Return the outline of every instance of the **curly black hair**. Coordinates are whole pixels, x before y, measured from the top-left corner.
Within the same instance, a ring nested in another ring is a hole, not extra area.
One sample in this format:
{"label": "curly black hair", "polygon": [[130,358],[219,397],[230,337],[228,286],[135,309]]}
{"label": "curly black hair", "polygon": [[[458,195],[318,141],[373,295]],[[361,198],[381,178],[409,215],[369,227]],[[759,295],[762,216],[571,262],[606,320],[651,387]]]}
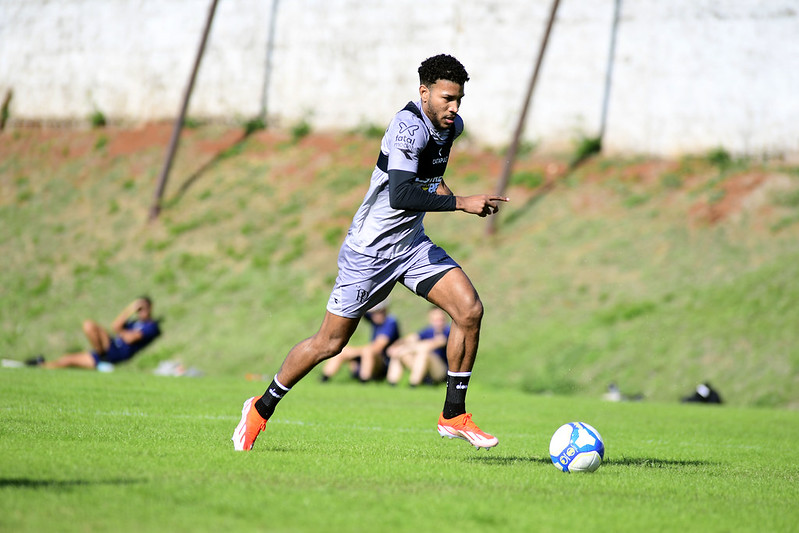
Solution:
{"label": "curly black hair", "polygon": [[446,54],[439,54],[423,61],[418,70],[421,85],[430,86],[439,80],[449,80],[462,86],[469,80],[469,76],[462,64],[455,58]]}

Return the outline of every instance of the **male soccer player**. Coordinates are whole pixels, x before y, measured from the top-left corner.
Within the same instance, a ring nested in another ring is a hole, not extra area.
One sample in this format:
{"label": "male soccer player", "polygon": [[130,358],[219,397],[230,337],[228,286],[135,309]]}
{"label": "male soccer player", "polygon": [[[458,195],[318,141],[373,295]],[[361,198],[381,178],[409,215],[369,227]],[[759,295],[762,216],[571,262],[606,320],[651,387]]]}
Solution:
{"label": "male soccer player", "polygon": [[490,195],[455,196],[443,180],[453,140],[463,132],[463,121],[457,114],[469,76],[460,62],[453,57],[444,54],[425,59],[419,68],[419,100],[409,103],[395,115],[384,135],[378,160],[372,174],[370,188],[355,215],[338,257],[339,272],[327,305],[326,313],[318,332],[291,348],[265,394],[244,401],[241,419],[232,436],[235,450],[250,450],[283,396],[319,363],[339,353],[353,334],[362,315],[387,297],[397,281],[445,311],[453,318],[447,350],[448,365],[446,398],[438,423],[439,434],[443,437],[464,439],[476,447],[490,448],[498,443],[497,438],[479,429],[465,409],[465,398],[478,347],[483,305],[470,280],[456,262],[426,236],[422,222],[426,211],[460,211],[484,217],[498,212],[498,202],[509,201],[505,197]]}

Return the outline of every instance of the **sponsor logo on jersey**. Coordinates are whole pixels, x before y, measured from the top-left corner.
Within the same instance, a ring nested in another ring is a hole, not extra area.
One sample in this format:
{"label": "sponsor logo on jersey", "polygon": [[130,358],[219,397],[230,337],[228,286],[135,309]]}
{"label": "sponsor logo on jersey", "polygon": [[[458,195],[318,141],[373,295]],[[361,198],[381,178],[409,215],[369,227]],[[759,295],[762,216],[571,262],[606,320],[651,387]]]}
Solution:
{"label": "sponsor logo on jersey", "polygon": [[416,183],[419,184],[420,188],[425,191],[431,193],[436,193],[437,190],[442,180],[443,176],[433,178],[429,179],[425,179],[415,178]]}
{"label": "sponsor logo on jersey", "polygon": [[434,165],[442,164],[446,164],[448,161],[449,152],[445,155],[442,153],[444,149],[444,147],[442,146],[438,148],[438,153],[439,157],[437,158],[433,158],[430,162]]}
{"label": "sponsor logo on jersey", "polygon": [[413,137],[409,137],[401,135],[397,135],[395,138],[395,145],[403,144],[407,146],[414,146],[415,144],[415,140]]}
{"label": "sponsor logo on jersey", "polygon": [[408,125],[404,122],[401,121],[399,124],[399,134],[402,135],[406,133],[413,136],[418,129],[420,125]]}
{"label": "sponsor logo on jersey", "polygon": [[399,131],[395,139],[396,143],[405,143],[406,145],[413,146],[415,145],[415,140],[414,136],[416,132],[419,128],[419,125],[415,125],[413,124],[409,125],[404,122],[399,122]]}

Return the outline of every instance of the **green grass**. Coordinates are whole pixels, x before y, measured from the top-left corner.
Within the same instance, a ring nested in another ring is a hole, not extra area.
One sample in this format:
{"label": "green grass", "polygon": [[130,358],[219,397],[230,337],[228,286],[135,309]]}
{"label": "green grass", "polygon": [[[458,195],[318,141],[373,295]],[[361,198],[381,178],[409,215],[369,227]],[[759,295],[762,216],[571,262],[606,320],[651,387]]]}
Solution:
{"label": "green grass", "polygon": [[[571,172],[568,157],[525,155],[519,159],[494,238],[485,236],[485,220],[460,213],[431,213],[424,219],[428,234],[450,252],[474,281],[486,309],[477,368],[486,387],[597,398],[612,380],[626,393],[642,393],[647,401],[674,402],[704,380],[711,380],[730,405],[799,408],[799,305],[799,170],[784,163],[730,158],[722,150],[672,161],[592,156]],[[258,130],[241,140],[241,130],[204,124],[184,131],[158,222],[145,222],[165,152],[162,144],[113,127],[81,131],[13,130],[0,133],[0,356],[19,360],[40,353],[52,358],[65,351],[88,347],[79,326],[88,317],[107,325],[126,303],[144,292],[154,297],[156,314],[164,317],[164,336],[131,364],[144,373],[166,359],[180,359],[214,377],[238,377],[250,372],[274,372],[291,346],[316,331],[336,273],[336,251],[366,190],[377,147],[375,139],[363,133],[320,134]],[[503,157],[466,141],[457,143],[445,181],[459,195],[493,191]],[[401,287],[392,294],[393,309],[406,333],[423,326],[425,304]],[[125,136],[139,144],[126,152]],[[367,333],[358,331],[354,342],[361,342]]]}
{"label": "green grass", "polygon": [[[0,369],[0,531],[422,531],[456,527],[460,531],[695,531],[793,531],[799,517],[799,467],[793,457],[799,437],[799,413],[790,411],[653,403],[609,403],[588,399],[529,395],[485,386],[476,376],[467,399],[480,425],[499,436],[500,444],[493,451],[475,450],[464,442],[439,439],[434,424],[443,400],[444,389],[368,386],[340,381],[321,386],[312,375],[288,395],[251,453],[235,453],[229,440],[245,397],[262,392],[266,384],[227,378],[158,378],[126,366],[112,373]],[[563,474],[552,466],[548,454],[549,437],[560,424],[576,419],[591,423],[602,433],[607,449],[604,465],[594,474]]]}

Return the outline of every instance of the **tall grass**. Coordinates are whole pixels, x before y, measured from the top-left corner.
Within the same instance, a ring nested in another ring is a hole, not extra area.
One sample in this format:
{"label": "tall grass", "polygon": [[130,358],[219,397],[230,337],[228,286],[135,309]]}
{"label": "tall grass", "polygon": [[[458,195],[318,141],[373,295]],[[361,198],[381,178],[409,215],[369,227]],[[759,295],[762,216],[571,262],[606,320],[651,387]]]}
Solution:
{"label": "tall grass", "polygon": [[[717,153],[675,161],[593,158],[567,175],[568,160],[527,155],[521,159],[495,238],[485,236],[485,220],[459,213],[427,214],[426,231],[459,261],[475,284],[487,309],[476,371],[490,386],[534,392],[599,396],[611,381],[650,400],[672,402],[691,392],[698,382],[709,379],[731,405],[798,407],[799,340],[797,298],[798,217],[799,172],[783,164],[726,159]],[[336,250],[365,191],[377,149],[374,139],[361,134],[319,135],[254,131],[229,154],[225,146],[210,150],[208,143],[227,134],[217,126],[200,126],[185,133],[167,192],[161,218],[154,224],[145,223],[164,147],[147,142],[131,153],[125,150],[122,131],[109,128],[79,132],[4,131],[0,151],[0,268],[4,280],[0,302],[0,351],[4,358],[22,359],[41,352],[51,358],[67,350],[87,348],[79,327],[84,318],[93,318],[107,324],[126,303],[143,292],[154,296],[156,313],[164,317],[164,336],[128,367],[146,371],[165,359],[179,359],[212,375],[240,376],[250,372],[274,372],[290,346],[317,329],[336,273]],[[466,144],[455,149],[446,181],[459,195],[492,191],[502,157]],[[396,289],[391,306],[406,333],[423,326],[425,305],[403,288]],[[763,179],[742,193],[749,179]]]}

